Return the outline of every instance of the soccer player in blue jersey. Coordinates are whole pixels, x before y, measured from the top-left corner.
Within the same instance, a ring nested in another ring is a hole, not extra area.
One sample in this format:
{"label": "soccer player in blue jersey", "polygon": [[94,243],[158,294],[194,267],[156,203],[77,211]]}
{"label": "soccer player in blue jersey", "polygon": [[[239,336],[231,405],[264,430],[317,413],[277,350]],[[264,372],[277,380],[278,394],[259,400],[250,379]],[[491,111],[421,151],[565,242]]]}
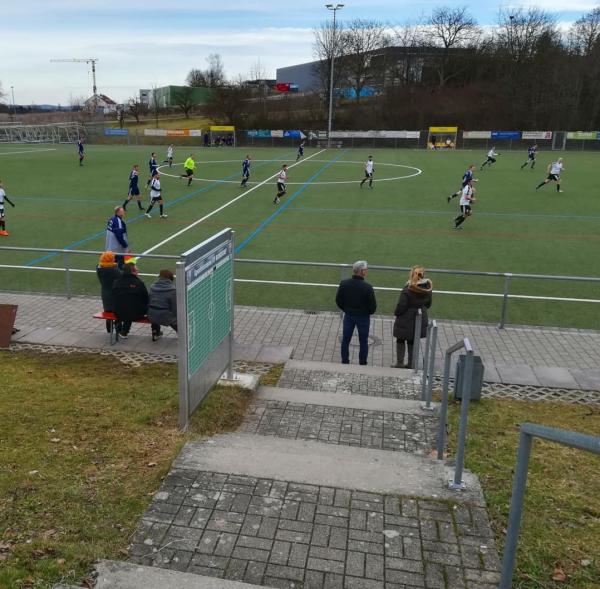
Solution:
{"label": "soccer player in blue jersey", "polygon": [[125,211],[126,207],[130,200],[131,200],[135,197],[137,201],[139,211],[140,210],[144,210],[142,206],[141,201],[140,192],[138,184],[139,176],[139,165],[135,164],[132,169],[129,176],[129,186],[128,193],[127,197],[122,206]]}
{"label": "soccer player in blue jersey", "polygon": [[156,153],[152,151],[150,158],[148,162],[150,177],[147,181],[146,188],[149,188],[151,182],[158,169],[158,163],[156,157]]}
{"label": "soccer player in blue jersey", "polygon": [[251,161],[251,157],[248,153],[242,163],[242,176],[241,187],[246,189],[250,174]]}
{"label": "soccer player in blue jersey", "polygon": [[304,140],[302,140],[298,148],[297,157],[296,161],[297,161],[302,157],[304,156],[304,147],[305,145]]}
{"label": "soccer player in blue jersey", "polygon": [[447,201],[448,203],[454,198],[461,195],[465,187],[472,181],[477,182],[478,180],[474,178],[474,172],[477,165],[471,164],[467,169],[462,177],[461,188],[456,192],[447,197]]}
{"label": "soccer player in blue jersey", "polygon": [[525,162],[521,167],[521,169],[523,169],[529,165],[530,163],[532,171],[535,167],[536,159],[536,154],[538,146],[537,145],[533,145],[528,148],[528,158]]}
{"label": "soccer player in blue jersey", "polygon": [[77,140],[77,148],[79,160],[79,165],[83,167],[83,161],[85,156],[84,151],[84,144],[82,139]]}

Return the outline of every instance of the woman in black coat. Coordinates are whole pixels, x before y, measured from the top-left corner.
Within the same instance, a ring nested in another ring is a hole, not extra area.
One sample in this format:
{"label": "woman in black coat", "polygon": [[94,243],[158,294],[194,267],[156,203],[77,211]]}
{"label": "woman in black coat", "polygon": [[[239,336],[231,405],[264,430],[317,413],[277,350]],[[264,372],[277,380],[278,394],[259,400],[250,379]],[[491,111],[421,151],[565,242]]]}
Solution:
{"label": "woman in black coat", "polygon": [[[396,339],[397,363],[392,367],[403,368],[412,368],[415,330],[415,322],[418,309],[422,309],[421,338],[426,337],[428,321],[427,309],[432,305],[432,282],[424,277],[425,268],[416,265],[411,269],[408,282],[402,290],[394,313],[396,317],[393,330],[393,334]],[[408,347],[408,362],[404,363],[405,351]]]}
{"label": "woman in black coat", "polygon": [[[122,273],[118,268],[114,253],[109,250],[101,254],[97,268],[97,276],[101,286],[101,295],[104,312],[114,312],[114,304],[112,287],[115,280],[121,277]],[[106,329],[110,334],[111,328],[111,321],[106,319]]]}

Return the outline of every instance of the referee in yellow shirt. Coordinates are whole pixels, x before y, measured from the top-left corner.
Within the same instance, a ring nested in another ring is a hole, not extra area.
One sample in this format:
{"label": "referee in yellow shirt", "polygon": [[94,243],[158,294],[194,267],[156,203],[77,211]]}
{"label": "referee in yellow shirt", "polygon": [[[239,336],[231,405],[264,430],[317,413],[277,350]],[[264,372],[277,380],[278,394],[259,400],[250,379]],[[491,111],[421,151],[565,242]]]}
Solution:
{"label": "referee in yellow shirt", "polygon": [[190,154],[184,163],[184,174],[181,175],[182,178],[188,178],[188,186],[190,186],[194,177],[194,172],[196,164],[194,158],[194,154]]}

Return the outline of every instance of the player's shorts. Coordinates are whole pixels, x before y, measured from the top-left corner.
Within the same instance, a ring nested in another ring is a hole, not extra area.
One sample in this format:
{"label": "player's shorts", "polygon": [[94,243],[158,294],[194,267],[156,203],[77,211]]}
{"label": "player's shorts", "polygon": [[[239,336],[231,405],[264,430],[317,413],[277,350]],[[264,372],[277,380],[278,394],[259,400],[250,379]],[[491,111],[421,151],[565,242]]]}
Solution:
{"label": "player's shorts", "polygon": [[558,175],[554,174],[548,174],[547,179],[547,181],[554,181],[558,182],[560,179]]}
{"label": "player's shorts", "polygon": [[128,194],[129,197],[138,196],[140,195],[140,192],[139,187],[133,187],[129,189]]}
{"label": "player's shorts", "polygon": [[249,171],[247,172],[243,172],[242,177],[243,180],[248,180],[250,177],[250,173]]}
{"label": "player's shorts", "polygon": [[303,156],[304,154],[304,150],[299,150],[298,153],[299,156]]}
{"label": "player's shorts", "polygon": [[489,157],[488,155],[487,162],[491,163],[495,163],[497,161],[496,158],[493,157]]}
{"label": "player's shorts", "polygon": [[4,208],[3,206],[0,206],[0,217],[4,217],[5,213]]}
{"label": "player's shorts", "polygon": [[187,168],[185,168],[185,174],[189,177],[193,176],[194,172],[194,170]]}
{"label": "player's shorts", "polygon": [[151,200],[151,204],[153,204],[161,200],[162,200],[162,196],[154,196],[156,197],[151,197],[150,202]]}
{"label": "player's shorts", "polygon": [[277,182],[277,188],[279,192],[286,192],[286,184],[281,182]]}
{"label": "player's shorts", "polygon": [[460,205],[460,209],[462,214],[465,216],[469,216],[471,213],[471,205]]}
{"label": "player's shorts", "polygon": [[536,154],[530,154],[529,153],[528,158],[530,161],[535,161],[536,157]]}
{"label": "player's shorts", "polygon": [[365,171],[365,178],[369,179],[373,178],[373,174],[374,173],[370,172]]}

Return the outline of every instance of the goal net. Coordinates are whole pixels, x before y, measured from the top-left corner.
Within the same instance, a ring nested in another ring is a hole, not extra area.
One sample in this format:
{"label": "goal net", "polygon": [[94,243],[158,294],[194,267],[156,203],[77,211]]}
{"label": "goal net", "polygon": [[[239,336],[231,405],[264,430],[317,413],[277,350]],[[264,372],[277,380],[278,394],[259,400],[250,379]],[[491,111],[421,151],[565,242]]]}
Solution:
{"label": "goal net", "polygon": [[84,129],[82,125],[78,123],[54,123],[56,124],[32,125],[8,125],[0,124],[0,143],[74,143],[80,138],[84,136]]}

